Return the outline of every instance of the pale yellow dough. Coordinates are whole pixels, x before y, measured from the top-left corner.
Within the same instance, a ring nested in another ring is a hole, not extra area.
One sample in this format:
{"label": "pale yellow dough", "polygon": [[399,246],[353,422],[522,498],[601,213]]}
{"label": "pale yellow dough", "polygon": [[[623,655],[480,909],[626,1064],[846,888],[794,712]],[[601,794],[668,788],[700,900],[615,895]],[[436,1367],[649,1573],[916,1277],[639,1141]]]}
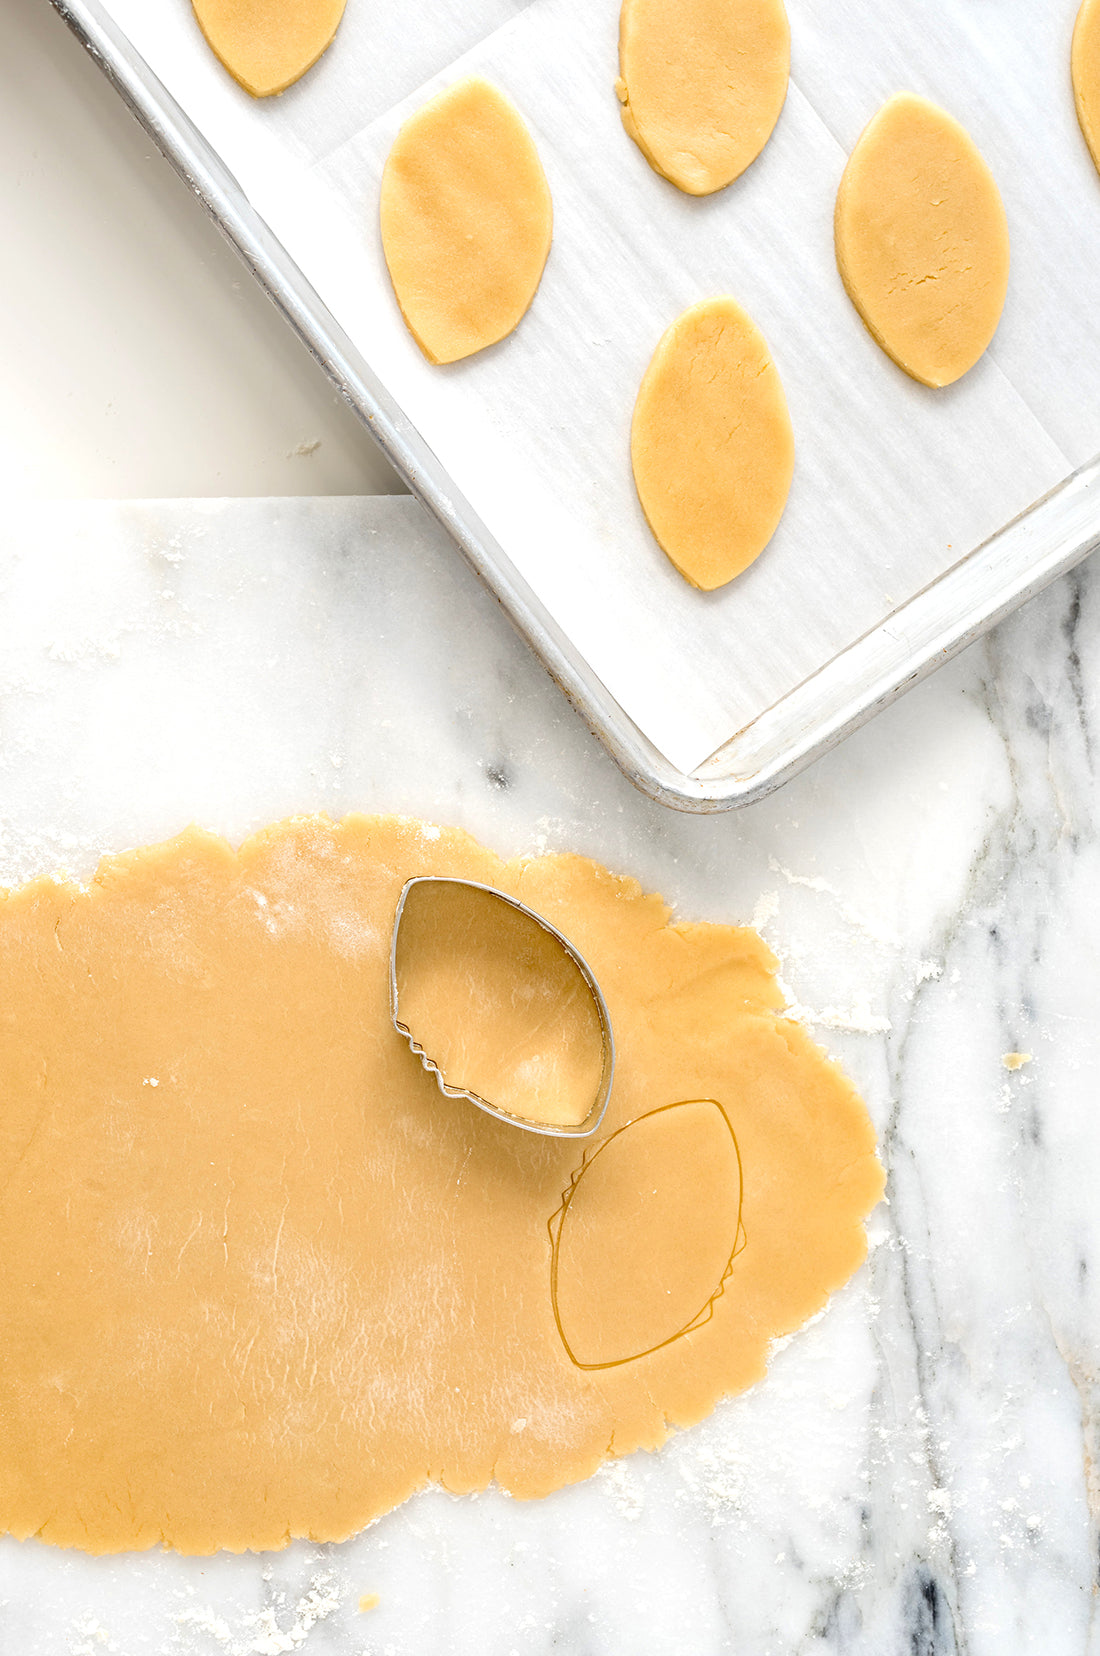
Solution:
{"label": "pale yellow dough", "polygon": [[[860,1099],[800,1026],[782,1019],[772,956],[753,931],[671,922],[663,902],[578,856],[504,862],[463,834],[390,817],[285,822],[233,849],[195,829],[164,845],[105,860],[87,891],[46,878],[0,898],[0,1529],[98,1553],[165,1543],[192,1554],[344,1538],[433,1479],[458,1492],[497,1483],[519,1497],[536,1497],[592,1473],[609,1454],[654,1447],[763,1375],[770,1343],[816,1313],[865,1256],[864,1218],[884,1187],[872,1128]],[[514,894],[575,941],[605,987],[620,1059],[607,1121],[591,1146],[533,1135],[441,1093],[389,1020],[390,927],[404,880],[425,872],[475,879]]]}
{"label": "pale yellow dough", "polygon": [[1073,36],[1071,66],[1077,113],[1082,132],[1087,142],[1095,164],[1100,170],[1100,0],[1083,0],[1076,22]]}
{"label": "pale yellow dough", "polygon": [[726,583],[752,563],[773,536],[784,510],[793,475],[794,437],[780,377],[762,335],[745,311],[729,296],[704,301],[683,313],[664,334],[643,379],[634,410],[631,445],[633,471],[641,504],[655,537],[676,568],[695,586],[709,591]]}
{"label": "pale yellow dough", "polygon": [[402,125],[387,160],[381,183],[381,235],[389,272],[404,319],[427,358],[436,365],[456,361],[499,341],[514,329],[530,305],[539,284],[551,244],[552,206],[549,187],[533,140],[514,105],[490,83],[473,77],[451,86],[424,105]]}
{"label": "pale yellow dough", "polygon": [[1006,214],[993,175],[965,129],[940,107],[911,93],[901,93],[884,105],[862,134],[843,175],[836,204],[835,229],[837,263],[848,294],[874,339],[907,374],[930,387],[944,387],[959,379],[979,360],[994,336],[1006,298],[1009,269],[1009,241]]}
{"label": "pale yellow dough", "polygon": [[689,194],[704,195],[719,190],[737,178],[757,157],[771,135],[786,98],[790,63],[790,33],[783,0],[623,0],[620,21],[620,78],[616,84],[624,126],[654,169]]}
{"label": "pale yellow dough", "polygon": [[193,11],[209,46],[234,78],[254,97],[265,97],[284,91],[317,61],[332,42],[345,8],[345,0],[193,0]]}

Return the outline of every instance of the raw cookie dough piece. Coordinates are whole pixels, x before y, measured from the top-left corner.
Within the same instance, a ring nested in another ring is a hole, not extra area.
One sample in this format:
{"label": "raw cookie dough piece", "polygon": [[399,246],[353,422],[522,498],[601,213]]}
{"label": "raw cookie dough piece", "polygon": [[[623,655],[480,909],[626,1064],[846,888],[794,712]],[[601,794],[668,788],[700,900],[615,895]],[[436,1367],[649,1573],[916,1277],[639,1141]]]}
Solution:
{"label": "raw cookie dough piece", "polygon": [[760,153],[774,128],[786,98],[790,61],[790,32],[782,0],[623,0],[620,23],[620,78],[616,84],[624,126],[654,169],[689,194],[704,195],[719,190],[737,178]]}
{"label": "raw cookie dough piece", "polygon": [[381,235],[389,272],[404,319],[428,360],[439,365],[456,361],[499,341],[514,329],[530,305],[539,284],[551,243],[552,206],[549,188],[535,145],[517,110],[501,92],[485,81],[474,77],[451,86],[425,104],[400,129],[385,165],[381,187]]}
{"label": "raw cookie dough piece", "polygon": [[242,87],[255,97],[266,97],[283,91],[315,64],[332,42],[345,8],[345,0],[193,0],[194,14],[207,41],[217,57]]}
{"label": "raw cookie dough piece", "polygon": [[1071,66],[1077,113],[1080,125],[1096,166],[1100,170],[1100,0],[1083,0],[1077,19],[1073,36]]}
{"label": "raw cookie dough piece", "polygon": [[456,882],[414,885],[405,900],[395,952],[398,1016],[417,1046],[442,1074],[446,1082],[522,1119],[546,1125],[577,1127],[592,1113],[604,1078],[604,1041],[596,1002],[579,966],[543,926],[493,893]]}
{"label": "raw cookie dough piece", "polygon": [[1009,243],[1006,217],[998,188],[985,161],[962,126],[937,105],[911,93],[901,93],[887,102],[862,134],[844,172],[836,203],[835,228],[837,264],[849,296],[875,340],[908,375],[933,388],[955,382],[977,362],[992,340],[1004,306],[1009,272]]}
{"label": "raw cookie dough piece", "polygon": [[709,591],[726,583],[752,563],[774,535],[786,503],[793,474],[794,438],[782,384],[764,339],[749,316],[731,297],[703,301],[682,314],[664,334],[643,379],[634,410],[631,443],[633,472],[641,504],[656,539],[678,570],[695,586]]}
{"label": "raw cookie dough piece", "polygon": [[[782,1018],[772,955],[752,930],[672,922],[662,901],[578,856],[502,861],[464,834],[391,818],[299,819],[259,833],[239,850],[194,829],[168,844],[106,859],[87,889],[44,878],[0,898],[0,1528],[99,1553],[166,1543],[191,1554],[344,1538],[433,1479],[458,1493],[497,1483],[519,1497],[538,1496],[590,1474],[609,1455],[657,1445],[763,1375],[771,1343],[816,1313],[865,1256],[864,1217],[883,1190],[872,1127],[859,1097],[801,1027]],[[572,938],[604,985],[617,1041],[617,1077],[606,1120],[592,1148],[528,1133],[446,1100],[388,1019],[390,924],[406,877],[432,873],[483,881],[519,898]]]}

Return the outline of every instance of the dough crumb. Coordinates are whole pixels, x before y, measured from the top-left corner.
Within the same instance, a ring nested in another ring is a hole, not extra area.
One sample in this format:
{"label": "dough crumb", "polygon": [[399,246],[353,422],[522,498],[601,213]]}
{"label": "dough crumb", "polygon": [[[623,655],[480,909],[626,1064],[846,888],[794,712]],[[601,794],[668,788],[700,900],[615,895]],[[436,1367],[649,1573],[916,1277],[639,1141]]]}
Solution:
{"label": "dough crumb", "polygon": [[377,1607],[380,1602],[380,1595],[376,1593],[370,1593],[360,1596],[358,1603],[358,1607],[359,1611],[365,1613]]}
{"label": "dough crumb", "polygon": [[1008,1052],[1003,1055],[1001,1061],[1005,1069],[1013,1072],[1021,1069],[1033,1061],[1033,1054],[1018,1052]]}

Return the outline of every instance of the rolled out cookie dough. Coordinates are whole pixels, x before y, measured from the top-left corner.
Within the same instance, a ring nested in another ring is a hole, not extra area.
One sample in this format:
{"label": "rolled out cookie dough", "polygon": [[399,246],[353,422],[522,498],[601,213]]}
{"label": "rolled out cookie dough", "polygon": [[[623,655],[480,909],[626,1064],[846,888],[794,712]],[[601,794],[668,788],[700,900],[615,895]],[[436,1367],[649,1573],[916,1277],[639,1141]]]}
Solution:
{"label": "rolled out cookie dough", "polygon": [[381,184],[380,222],[384,253],[398,303],[409,329],[431,363],[444,364],[464,358],[502,339],[516,327],[534,298],[549,251],[553,229],[550,190],[534,143],[516,108],[495,86],[473,77],[450,86],[424,105],[402,125],[386,161]]}
{"label": "rolled out cookie dough", "polygon": [[657,541],[678,570],[695,586],[709,591],[726,583],[752,563],[772,538],[784,510],[793,475],[794,438],[782,384],[764,338],[749,316],[731,297],[703,301],[683,313],[664,334],[643,379],[634,410],[631,438],[632,467],[641,505]]}
{"label": "rolled out cookie dough", "polygon": [[905,372],[930,387],[948,386],[972,368],[992,341],[1005,303],[1009,269],[1008,227],[1001,197],[988,166],[964,128],[940,107],[911,93],[901,93],[884,105],[862,134],[844,172],[836,203],[835,236],[838,267],[849,296],[874,339]]}
{"label": "rolled out cookie dough", "polygon": [[[751,930],[671,923],[662,900],[576,856],[503,862],[462,833],[394,819],[293,820],[256,835],[238,851],[202,832],[104,861],[87,890],[45,878],[0,897],[0,1508],[2,1529],[100,1553],[167,1543],[185,1552],[280,1547],[292,1536],[342,1539],[434,1479],[455,1492],[499,1484],[519,1497],[539,1496],[591,1473],[607,1455],[654,1447],[763,1375],[770,1341],[811,1317],[865,1256],[864,1217],[883,1190],[870,1121],[851,1087],[800,1027],[781,1018],[771,954]],[[402,882],[418,872],[472,878],[513,893],[573,939],[603,983],[618,1041],[618,1072],[607,1119],[591,1148],[526,1133],[442,1094],[389,1022],[389,931]]]}
{"label": "rolled out cookie dough", "polygon": [[1078,120],[1096,166],[1100,170],[1100,0],[1083,0],[1076,22],[1073,36],[1071,62],[1072,76]]}
{"label": "rolled out cookie dough", "polygon": [[653,168],[688,194],[703,195],[719,190],[737,178],[756,158],[772,133],[786,98],[790,63],[790,33],[783,0],[623,0],[620,21],[620,77],[616,84],[624,126]]}
{"label": "rolled out cookie dough", "polygon": [[256,98],[281,93],[318,61],[333,40],[345,8],[345,0],[192,0],[195,16],[211,49],[238,83]]}

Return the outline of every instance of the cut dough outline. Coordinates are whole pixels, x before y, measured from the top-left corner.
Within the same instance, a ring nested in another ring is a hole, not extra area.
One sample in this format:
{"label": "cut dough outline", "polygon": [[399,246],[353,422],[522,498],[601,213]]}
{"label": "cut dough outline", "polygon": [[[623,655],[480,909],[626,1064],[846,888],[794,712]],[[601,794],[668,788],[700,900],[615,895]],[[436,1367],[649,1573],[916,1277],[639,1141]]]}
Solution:
{"label": "cut dough outline", "polygon": [[[580,1165],[572,1174],[561,1203],[547,1223],[551,1244],[551,1300],[555,1322],[562,1344],[575,1368],[589,1372],[621,1367],[663,1349],[709,1322],[731,1276],[735,1260],[748,1244],[743,1222],[744,1172],[737,1138],[725,1108],[715,1099],[683,1099],[660,1106],[626,1123],[585,1154]],[[558,1293],[561,1236],[569,1209],[585,1175],[603,1152],[622,1136],[643,1122],[693,1103],[709,1104],[717,1110],[730,1136],[738,1172],[738,1198],[734,1245],[716,1288],[689,1321],[670,1336],[626,1357],[596,1363],[584,1362],[577,1357],[565,1331],[560,1313]]]}

